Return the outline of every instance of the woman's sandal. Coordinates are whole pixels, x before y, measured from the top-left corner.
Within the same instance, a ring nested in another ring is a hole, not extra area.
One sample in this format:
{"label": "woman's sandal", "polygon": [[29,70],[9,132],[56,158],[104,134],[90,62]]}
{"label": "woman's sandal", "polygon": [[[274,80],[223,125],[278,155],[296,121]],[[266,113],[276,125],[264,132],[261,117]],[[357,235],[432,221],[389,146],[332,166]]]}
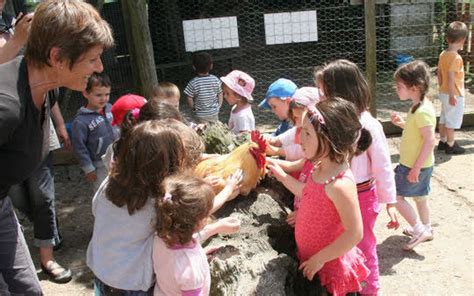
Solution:
{"label": "woman's sandal", "polygon": [[41,268],[44,274],[48,275],[48,276],[50,280],[56,283],[65,283],[69,282],[72,278],[72,273],[70,269],[67,269],[58,264],[56,261],[50,261],[47,267],[42,265],[41,263]]}

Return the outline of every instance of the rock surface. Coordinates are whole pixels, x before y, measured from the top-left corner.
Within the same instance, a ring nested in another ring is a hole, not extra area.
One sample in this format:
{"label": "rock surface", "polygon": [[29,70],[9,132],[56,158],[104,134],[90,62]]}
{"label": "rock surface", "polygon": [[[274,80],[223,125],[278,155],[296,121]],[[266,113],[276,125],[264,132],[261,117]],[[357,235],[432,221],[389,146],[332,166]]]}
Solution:
{"label": "rock surface", "polygon": [[240,197],[228,203],[216,214],[216,218],[231,216],[241,219],[241,231],[232,235],[219,235],[210,240],[208,246],[223,246],[213,254],[210,264],[211,276],[211,296],[238,295],[303,295],[295,288],[297,264],[295,253],[294,230],[285,221],[289,208],[293,201],[292,194],[274,179],[266,178],[248,197]]}

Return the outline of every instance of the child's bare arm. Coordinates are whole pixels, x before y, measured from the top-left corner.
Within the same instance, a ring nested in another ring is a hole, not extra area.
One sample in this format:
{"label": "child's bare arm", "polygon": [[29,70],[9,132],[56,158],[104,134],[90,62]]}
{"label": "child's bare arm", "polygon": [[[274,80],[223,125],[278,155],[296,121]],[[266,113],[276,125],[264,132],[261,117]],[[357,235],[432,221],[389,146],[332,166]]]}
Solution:
{"label": "child's bare arm", "polygon": [[419,129],[423,139],[422,147],[418,156],[416,160],[407,177],[408,181],[414,183],[418,182],[419,173],[426,159],[432,152],[436,142],[435,135],[434,131],[432,126],[426,126]]}
{"label": "child's bare arm", "polygon": [[301,182],[300,182],[291,176],[286,173],[278,164],[274,163],[269,163],[268,166],[273,176],[279,181],[289,190],[295,195],[300,196],[302,195],[303,189],[305,184]]}
{"label": "child's bare arm", "polygon": [[279,159],[267,158],[267,162],[269,163],[273,163],[278,165],[287,173],[297,172],[302,170],[305,162],[305,159],[301,159],[294,161],[281,160]]}
{"label": "child's bare arm", "polygon": [[439,68],[438,68],[437,72],[438,86],[440,87],[442,85],[443,79],[442,74]]}
{"label": "child's bare arm", "polygon": [[448,85],[449,103],[450,105],[454,106],[457,104],[457,100],[455,94],[455,79],[454,77],[455,73],[453,72],[448,72]]}
{"label": "child's bare arm", "polygon": [[219,106],[222,106],[223,102],[223,94],[221,91],[218,95],[218,98]]}
{"label": "child's bare arm", "polygon": [[189,96],[186,96],[186,101],[189,107],[192,108],[194,107],[193,97]]}

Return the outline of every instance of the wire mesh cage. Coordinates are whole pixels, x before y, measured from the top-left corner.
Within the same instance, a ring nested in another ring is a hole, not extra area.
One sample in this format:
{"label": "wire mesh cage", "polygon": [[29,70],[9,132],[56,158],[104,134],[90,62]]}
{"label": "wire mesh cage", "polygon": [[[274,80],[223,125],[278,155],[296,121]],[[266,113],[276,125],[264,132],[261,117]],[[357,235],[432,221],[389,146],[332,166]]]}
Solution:
{"label": "wire mesh cage", "polygon": [[[285,0],[266,1],[248,0],[244,1],[234,0],[223,1],[211,0],[148,0],[149,28],[153,46],[158,81],[169,81],[175,83],[182,92],[188,81],[195,76],[191,63],[193,53],[204,50],[213,56],[213,68],[211,73],[219,77],[235,69],[245,71],[256,80],[254,94],[255,102],[252,107],[259,126],[276,125],[277,119],[271,112],[257,107],[258,103],[262,100],[269,85],[278,78],[292,79],[300,87],[313,85],[313,67],[338,59],[348,59],[356,63],[364,72],[366,68],[365,59],[366,45],[364,4],[361,0]],[[469,0],[444,1],[440,0],[377,0],[375,17],[376,33],[376,62],[377,72],[376,95],[378,116],[386,119],[391,109],[400,107],[393,88],[392,74],[399,64],[414,59],[423,59],[432,67],[436,67],[438,56],[446,46],[444,35],[445,28],[451,21],[460,20],[468,24],[472,36],[472,22],[474,7]],[[113,28],[117,47],[103,54],[104,69],[112,78],[112,102],[123,94],[136,91],[125,31],[127,25],[124,21],[120,0],[110,1],[103,3],[101,13]],[[84,102],[79,93],[73,93],[64,109],[66,119],[70,119]],[[468,81],[472,58],[472,37],[469,38],[461,54],[464,58]],[[220,115],[222,122],[227,120],[230,109],[225,102]]]}

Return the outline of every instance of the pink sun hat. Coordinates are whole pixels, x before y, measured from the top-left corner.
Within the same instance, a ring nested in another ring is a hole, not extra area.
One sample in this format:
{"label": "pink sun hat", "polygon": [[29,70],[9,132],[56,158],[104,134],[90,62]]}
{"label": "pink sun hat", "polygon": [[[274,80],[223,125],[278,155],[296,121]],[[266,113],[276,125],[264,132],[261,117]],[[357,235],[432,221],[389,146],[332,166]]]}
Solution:
{"label": "pink sun hat", "polygon": [[227,86],[238,94],[247,99],[250,103],[253,102],[252,92],[253,92],[255,85],[255,80],[251,76],[244,72],[238,70],[234,70],[227,75],[220,78]]}
{"label": "pink sun hat", "polygon": [[298,88],[295,92],[292,97],[292,100],[296,103],[300,105],[307,106],[315,106],[320,100],[319,93],[319,89],[315,87],[301,87],[303,88]]}

